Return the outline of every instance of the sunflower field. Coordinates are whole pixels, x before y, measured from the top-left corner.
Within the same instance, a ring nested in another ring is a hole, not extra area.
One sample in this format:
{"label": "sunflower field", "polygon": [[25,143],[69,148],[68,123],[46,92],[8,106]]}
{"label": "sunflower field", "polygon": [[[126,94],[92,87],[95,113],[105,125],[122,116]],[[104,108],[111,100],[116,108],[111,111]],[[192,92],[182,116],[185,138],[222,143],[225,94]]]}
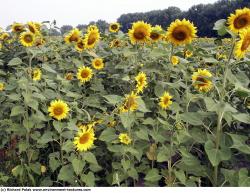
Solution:
{"label": "sunflower field", "polygon": [[218,31],[218,38],[197,38],[198,30],[192,22],[185,19],[173,21],[166,29],[140,21],[133,23],[128,33],[120,32],[120,23],[112,23],[102,35],[97,26],[91,25],[85,30],[73,29],[61,37],[48,36],[49,31],[54,28],[54,24],[43,22],[14,23],[9,30],[0,32],[0,180],[1,186],[98,186],[147,187],[166,186],[250,186],[250,67],[250,8],[242,8],[237,10],[226,18],[216,22],[213,29]]}

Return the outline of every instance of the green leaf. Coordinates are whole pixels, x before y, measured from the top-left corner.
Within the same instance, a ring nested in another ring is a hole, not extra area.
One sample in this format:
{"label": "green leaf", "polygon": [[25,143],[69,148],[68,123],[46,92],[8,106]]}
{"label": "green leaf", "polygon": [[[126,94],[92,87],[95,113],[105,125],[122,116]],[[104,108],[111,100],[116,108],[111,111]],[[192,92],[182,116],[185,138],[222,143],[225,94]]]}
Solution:
{"label": "green leaf", "polygon": [[62,150],[68,153],[74,150],[74,146],[72,141],[71,140],[67,140],[62,146]]}
{"label": "green leaf", "polygon": [[180,119],[184,121],[185,122],[190,123],[192,125],[202,125],[203,123],[203,117],[199,114],[201,113],[195,112],[190,112],[186,113],[180,114]]}
{"label": "green leaf", "polygon": [[207,154],[210,161],[213,166],[218,166],[221,161],[228,160],[231,158],[231,152],[229,148],[225,147],[221,147],[217,150],[216,151],[215,144],[210,140],[208,140],[205,144],[205,151]]}
{"label": "green leaf", "polygon": [[248,170],[246,169],[240,169],[239,174],[239,181],[238,183],[239,187],[250,187],[250,178],[248,174]]}
{"label": "green leaf", "polygon": [[250,115],[249,115],[245,113],[240,113],[236,114],[231,115],[237,120],[244,123],[249,124],[250,124]]}
{"label": "green leaf", "polygon": [[217,111],[218,105],[219,104],[215,103],[215,101],[210,97],[204,97],[204,101],[206,105],[207,110],[210,111]]}
{"label": "green leaf", "polygon": [[98,165],[98,163],[94,154],[90,152],[87,152],[83,154],[83,159],[92,164]]}
{"label": "green leaf", "polygon": [[95,178],[94,173],[90,171],[87,175],[83,174],[81,177],[81,180],[87,185],[85,186],[91,187],[95,186]]}
{"label": "green leaf", "polygon": [[140,129],[140,130],[135,132],[137,137],[140,139],[144,140],[149,141],[148,133],[146,129]]}
{"label": "green leaf", "polygon": [[58,175],[58,180],[66,181],[72,183],[74,180],[74,176],[73,169],[71,165],[65,165],[67,166],[63,166],[60,171]]}
{"label": "green leaf", "polygon": [[34,163],[31,163],[29,166],[33,172],[39,175],[41,174],[41,164],[38,162]]}
{"label": "green leaf", "polygon": [[58,160],[54,157],[50,157],[49,161],[49,165],[53,173],[59,166],[60,166],[60,164],[59,160]]}
{"label": "green leaf", "polygon": [[108,142],[112,142],[113,140],[117,139],[117,135],[115,134],[115,130],[111,129],[104,129],[99,138],[99,140]]}
{"label": "green leaf", "polygon": [[53,141],[53,136],[52,138],[53,134],[51,131],[47,131],[41,136],[43,137],[40,137],[38,141],[37,142],[37,143],[42,144],[47,144],[48,142]]}
{"label": "green leaf", "polygon": [[25,142],[27,141],[20,141],[18,145],[19,153],[24,152],[26,151],[29,146],[30,145]]}
{"label": "green leaf", "polygon": [[121,162],[121,164],[124,170],[127,171],[130,167],[130,161],[128,160],[122,159]]}
{"label": "green leaf", "polygon": [[176,177],[178,178],[180,182],[184,185],[186,184],[186,177],[184,171],[180,170],[175,170],[174,172]]}
{"label": "green leaf", "polygon": [[129,176],[136,180],[138,180],[139,176],[138,177],[138,173],[136,169],[132,167],[132,168],[129,169],[127,173],[128,173]]}
{"label": "green leaf", "polygon": [[138,110],[145,113],[148,112],[149,112],[151,111],[147,109],[145,104],[143,100],[140,98],[139,98],[136,100],[138,104]]}
{"label": "green leaf", "polygon": [[151,182],[155,182],[159,181],[162,177],[163,176],[159,175],[159,171],[158,170],[154,168],[154,169],[149,170],[149,171],[146,175],[144,179],[147,181]]}
{"label": "green leaf", "polygon": [[78,158],[74,158],[72,161],[72,165],[74,170],[77,175],[80,175],[85,165],[85,161],[77,159]]}
{"label": "green leaf", "polygon": [[44,63],[42,66],[43,69],[49,72],[54,73],[58,73],[48,65]]}
{"label": "green leaf", "polygon": [[116,95],[107,95],[103,96],[107,101],[109,104],[115,105],[121,102],[123,97]]}
{"label": "green leaf", "polygon": [[22,106],[14,106],[11,111],[10,117],[11,116],[15,116],[25,113],[24,107]]}
{"label": "green leaf", "polygon": [[159,153],[157,155],[157,162],[165,162],[170,159],[171,156],[170,147],[161,147]]}
{"label": "green leaf", "polygon": [[14,58],[10,60],[8,64],[8,66],[17,66],[21,64],[22,64],[22,60],[19,58]]}
{"label": "green leaf", "polygon": [[234,134],[227,133],[231,138],[233,142],[233,145],[229,148],[234,148],[244,153],[249,154],[250,154],[250,146],[246,144],[246,142],[248,139],[248,137],[246,136]]}
{"label": "green leaf", "polygon": [[133,123],[134,123],[135,119],[135,116],[133,112],[126,112],[122,113],[119,115],[122,123],[123,125],[126,129],[131,128]]}

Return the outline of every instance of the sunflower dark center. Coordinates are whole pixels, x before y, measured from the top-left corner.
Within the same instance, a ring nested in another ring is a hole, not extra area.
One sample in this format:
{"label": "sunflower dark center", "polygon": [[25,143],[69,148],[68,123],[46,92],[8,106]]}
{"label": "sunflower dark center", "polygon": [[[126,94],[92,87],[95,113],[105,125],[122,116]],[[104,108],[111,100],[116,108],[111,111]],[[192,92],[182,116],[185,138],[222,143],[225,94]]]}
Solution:
{"label": "sunflower dark center", "polygon": [[146,36],[146,34],[144,30],[142,29],[137,29],[136,31],[135,29],[134,36],[135,38],[139,40],[143,40]]}
{"label": "sunflower dark center", "polygon": [[248,36],[244,38],[241,48],[242,52],[243,51],[247,50],[250,45],[250,35],[248,35]]}
{"label": "sunflower dark center", "polygon": [[88,39],[88,45],[90,45],[94,44],[96,40],[96,36],[94,34],[90,34],[89,38]]}
{"label": "sunflower dark center", "polygon": [[169,100],[169,98],[165,97],[163,101],[164,104],[168,104]]}
{"label": "sunflower dark center", "polygon": [[29,26],[29,30],[33,33],[37,32],[36,31],[34,27],[30,25]]}
{"label": "sunflower dark center", "polygon": [[29,35],[25,35],[24,39],[26,43],[31,43],[33,41],[33,37],[32,36],[28,34]]}
{"label": "sunflower dark center", "polygon": [[56,115],[60,115],[64,112],[63,111],[62,107],[58,107],[54,108],[54,114]]}
{"label": "sunflower dark center", "polygon": [[95,63],[95,66],[100,66],[101,64],[101,63],[98,59]]}
{"label": "sunflower dark center", "polygon": [[133,106],[135,103],[135,99],[133,97],[129,97],[127,100],[127,101],[125,105],[125,106],[126,109],[130,109],[132,105]]}
{"label": "sunflower dark center", "polygon": [[161,35],[155,32],[153,32],[150,34],[150,38],[154,40],[157,40],[160,36]]}
{"label": "sunflower dark center", "polygon": [[118,28],[119,27],[115,24],[113,25],[111,25],[111,29],[113,30],[117,30]]}
{"label": "sunflower dark center", "polygon": [[175,30],[174,29],[173,36],[174,38],[180,41],[184,41],[186,39],[187,35],[187,34],[185,31],[181,30],[177,30],[179,29]]}
{"label": "sunflower dark center", "polygon": [[84,45],[82,41],[81,41],[77,43],[77,47],[81,49],[85,48],[84,47]]}
{"label": "sunflower dark center", "polygon": [[83,134],[80,138],[79,141],[80,144],[86,144],[89,140],[90,137],[88,133]]}
{"label": "sunflower dark center", "polygon": [[14,29],[17,33],[18,32],[22,31],[23,27],[22,29],[22,26],[15,26]]}
{"label": "sunflower dark center", "polygon": [[70,38],[69,39],[70,42],[77,42],[79,40],[79,36],[75,34],[72,34]]}
{"label": "sunflower dark center", "polygon": [[249,25],[250,25],[250,18],[247,17],[249,16],[245,14],[240,16],[234,20],[234,26],[236,29],[240,29],[245,27]]}
{"label": "sunflower dark center", "polygon": [[199,82],[197,83],[199,86],[203,86],[207,85],[207,80],[206,79],[202,77],[199,77],[195,80]]}
{"label": "sunflower dark center", "polygon": [[87,78],[89,76],[89,72],[84,70],[84,71],[81,72],[81,77],[83,78]]}

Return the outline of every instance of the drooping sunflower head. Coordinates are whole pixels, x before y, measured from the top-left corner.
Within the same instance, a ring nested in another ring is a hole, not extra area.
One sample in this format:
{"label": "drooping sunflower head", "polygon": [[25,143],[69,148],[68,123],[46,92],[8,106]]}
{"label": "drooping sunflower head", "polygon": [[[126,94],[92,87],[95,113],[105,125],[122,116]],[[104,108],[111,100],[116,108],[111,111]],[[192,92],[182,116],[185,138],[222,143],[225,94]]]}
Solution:
{"label": "drooping sunflower head", "polygon": [[122,107],[120,107],[120,112],[127,112],[131,111],[132,112],[136,110],[137,110],[138,106],[137,98],[139,98],[133,91],[132,93],[126,96],[125,101]]}
{"label": "drooping sunflower head", "polygon": [[86,127],[82,127],[78,132],[76,137],[74,138],[74,142],[73,142],[78,152],[79,151],[88,151],[94,144],[94,140],[96,139],[95,136],[94,130],[91,128]]}
{"label": "drooping sunflower head", "polygon": [[72,80],[74,76],[73,77],[73,73],[69,72],[67,74],[66,72],[65,79],[68,80]]}
{"label": "drooping sunflower head", "polygon": [[135,78],[137,84],[136,85],[136,94],[142,93],[143,91],[147,86],[147,78],[145,73],[143,72],[139,72],[139,73]]}
{"label": "drooping sunflower head", "polygon": [[35,68],[32,72],[32,78],[34,81],[38,81],[41,80],[42,73],[40,69],[39,68]]}
{"label": "drooping sunflower head", "polygon": [[193,85],[195,88],[197,90],[201,92],[206,92],[210,91],[213,86],[212,81],[210,80],[212,76],[212,75],[209,70],[203,69],[198,69],[198,71],[193,73],[192,78]]}
{"label": "drooping sunflower head", "polygon": [[132,140],[127,133],[120,133],[119,135],[119,139],[121,143],[128,145],[132,142]]}
{"label": "drooping sunflower head", "polygon": [[60,120],[65,119],[68,115],[69,111],[69,107],[68,107],[67,103],[63,102],[65,101],[59,100],[55,100],[51,102],[49,107],[48,108],[49,116],[50,116],[60,121]]}
{"label": "drooping sunflower head", "polygon": [[109,26],[109,31],[114,33],[119,31],[120,27],[120,24],[118,23],[111,23]]}
{"label": "drooping sunflower head", "polygon": [[237,9],[235,12],[235,14],[230,14],[229,18],[228,16],[228,21],[229,29],[235,33],[237,33],[249,27],[250,25],[250,9],[248,8],[244,8],[242,9]]}
{"label": "drooping sunflower head", "polygon": [[83,39],[79,39],[79,40],[75,45],[75,49],[79,52],[83,52],[84,48],[84,43]]}
{"label": "drooping sunflower head", "polygon": [[76,43],[80,40],[81,32],[78,28],[76,28],[72,29],[64,38],[64,41],[69,44],[69,43],[76,42]]}
{"label": "drooping sunflower head", "polygon": [[236,57],[239,58],[239,59],[244,57],[246,53],[250,51],[250,28],[243,30],[240,32],[240,40],[236,43],[234,52]]}
{"label": "drooping sunflower head", "polygon": [[171,101],[172,97],[169,93],[165,91],[163,95],[160,97],[160,101],[159,104],[161,108],[165,110],[172,104],[172,99]]}
{"label": "drooping sunflower head", "polygon": [[98,42],[100,38],[100,34],[98,28],[95,26],[89,26],[89,27],[86,34],[85,34],[84,38],[83,42],[84,40],[84,45],[86,49],[90,49],[94,48],[97,43]]}
{"label": "drooping sunflower head", "polygon": [[41,46],[45,44],[45,39],[42,37],[37,37],[35,41],[35,46]]}
{"label": "drooping sunflower head", "polygon": [[35,35],[33,33],[29,32],[22,32],[20,35],[19,39],[21,44],[26,47],[30,47],[34,45],[35,41]]}
{"label": "drooping sunflower head", "polygon": [[104,63],[102,58],[96,58],[92,60],[92,64],[93,68],[98,69],[96,70],[100,70],[104,68]]}
{"label": "drooping sunflower head", "polygon": [[4,83],[0,82],[0,91],[2,91],[6,88],[5,87]]}
{"label": "drooping sunflower head", "polygon": [[90,81],[91,77],[92,79],[93,74],[92,69],[88,67],[83,66],[83,67],[78,68],[77,79],[80,80],[81,83],[84,83]]}
{"label": "drooping sunflower head", "polygon": [[179,58],[176,56],[172,56],[171,59],[171,64],[175,66],[176,65],[179,63]]}
{"label": "drooping sunflower head", "polygon": [[31,33],[35,34],[39,34],[40,32],[37,27],[35,23],[36,22],[28,22],[27,25],[27,27]]}
{"label": "drooping sunflower head", "polygon": [[168,26],[166,37],[168,41],[175,45],[181,45],[191,43],[192,41],[196,36],[197,31],[195,26],[190,21],[185,19],[181,20],[178,19],[176,20],[170,24],[169,28]]}
{"label": "drooping sunflower head", "polygon": [[20,33],[24,31],[25,27],[22,23],[13,23],[11,26],[12,32],[16,33]]}
{"label": "drooping sunflower head", "polygon": [[133,29],[130,29],[128,33],[130,40],[132,44],[141,43],[146,43],[150,40],[150,36],[152,29],[151,30],[151,25],[146,23],[142,21],[140,21],[133,23],[132,28]]}
{"label": "drooping sunflower head", "polygon": [[150,34],[150,37],[153,42],[157,42],[158,40],[162,39],[163,35],[162,37],[162,32],[163,30],[161,26],[159,25],[155,25],[157,26],[152,27],[152,30]]}
{"label": "drooping sunflower head", "polygon": [[4,41],[8,39],[10,36],[7,32],[2,32],[4,33],[0,33],[0,40]]}

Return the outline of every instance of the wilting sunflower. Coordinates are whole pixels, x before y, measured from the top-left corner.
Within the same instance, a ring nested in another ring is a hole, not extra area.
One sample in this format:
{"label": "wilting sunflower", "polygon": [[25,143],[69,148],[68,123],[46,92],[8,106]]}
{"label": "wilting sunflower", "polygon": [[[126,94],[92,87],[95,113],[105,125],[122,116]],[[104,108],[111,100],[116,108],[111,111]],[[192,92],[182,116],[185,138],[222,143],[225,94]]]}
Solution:
{"label": "wilting sunflower", "polygon": [[4,40],[3,41],[9,38],[11,36],[6,32],[4,32],[0,34],[0,40]]}
{"label": "wilting sunflower", "polygon": [[147,78],[145,73],[143,72],[139,72],[139,73],[135,78],[137,84],[136,85],[136,94],[142,93],[143,91],[147,86]]}
{"label": "wilting sunflower", "polygon": [[83,66],[83,67],[78,68],[77,79],[79,79],[81,83],[84,83],[90,81],[91,77],[92,79],[93,74],[92,69],[88,67]]}
{"label": "wilting sunflower", "polygon": [[100,70],[104,68],[104,63],[102,58],[96,58],[92,60],[92,64],[93,68],[98,69],[96,70]]}
{"label": "wilting sunflower", "polygon": [[191,43],[192,41],[196,36],[197,31],[195,26],[190,21],[185,19],[181,20],[178,19],[176,20],[170,24],[169,28],[168,26],[166,37],[168,41],[175,45],[179,45]]}
{"label": "wilting sunflower", "polygon": [[110,32],[114,32],[114,33],[119,31],[120,27],[120,24],[118,23],[111,23],[109,26],[109,30]]}
{"label": "wilting sunflower", "polygon": [[28,22],[27,25],[27,27],[31,33],[35,34],[39,34],[40,32],[37,27],[35,23],[36,22]]}
{"label": "wilting sunflower", "polygon": [[234,52],[236,57],[239,58],[239,59],[244,57],[246,53],[250,51],[250,28],[243,30],[240,32],[240,40],[236,43],[235,47],[235,51]]}
{"label": "wilting sunflower", "polygon": [[212,74],[207,70],[205,69],[201,70],[203,69],[198,69],[198,71],[193,73],[192,78],[193,85],[195,88],[197,90],[201,92],[208,92],[213,86],[212,81],[210,80],[212,76]]}
{"label": "wilting sunflower", "polygon": [[137,100],[138,96],[133,92],[131,94],[126,96],[125,101],[122,107],[120,107],[120,112],[126,112],[130,111],[132,112],[136,110],[137,110],[138,106],[138,104]]}
{"label": "wilting sunflower", "polygon": [[16,33],[20,33],[20,32],[24,31],[25,28],[23,24],[19,23],[13,23],[11,27],[12,31],[12,32]]}
{"label": "wilting sunflower", "polygon": [[2,91],[6,88],[5,87],[4,83],[1,83],[0,81],[0,91]]}
{"label": "wilting sunflower", "polygon": [[230,14],[229,18],[228,16],[228,21],[229,29],[234,32],[237,33],[244,29],[248,28],[250,25],[250,10],[249,8],[246,8],[242,9],[237,9],[235,12],[235,14]]}
{"label": "wilting sunflower", "polygon": [[145,43],[149,41],[150,40],[150,36],[152,29],[151,30],[151,25],[146,23],[142,21],[140,21],[133,23],[132,28],[133,29],[130,29],[128,33],[130,40],[132,44],[141,43]]}
{"label": "wilting sunflower", "polygon": [[82,52],[84,49],[84,43],[83,39],[79,39],[79,41],[75,44],[75,48],[78,52]]}
{"label": "wilting sunflower", "polygon": [[65,101],[59,100],[55,100],[51,102],[49,107],[48,108],[49,116],[50,116],[58,120],[65,119],[67,116],[69,111],[69,107],[68,107],[67,103],[63,102]]}
{"label": "wilting sunflower", "polygon": [[115,39],[111,41],[109,45],[110,45],[110,48],[117,47],[121,47],[122,45],[122,41],[118,39]]}
{"label": "wilting sunflower", "polygon": [[64,41],[69,44],[69,43],[76,42],[76,43],[80,40],[81,32],[79,29],[75,28],[73,29],[64,37]]}
{"label": "wilting sunflower", "polygon": [[176,56],[172,56],[171,59],[171,64],[175,66],[176,65],[179,63],[179,58]]}
{"label": "wilting sunflower", "polygon": [[159,25],[154,26],[156,27],[152,27],[152,30],[150,34],[150,37],[153,42],[157,42],[158,40],[162,39],[162,33],[161,35],[162,31],[163,31],[161,26]]}
{"label": "wilting sunflower", "polygon": [[26,47],[30,47],[34,45],[35,41],[35,35],[33,33],[29,32],[23,32],[21,33],[19,38],[22,45]]}
{"label": "wilting sunflower", "polygon": [[160,97],[160,101],[159,104],[161,108],[165,110],[172,104],[172,99],[171,101],[172,97],[169,93],[165,91],[163,95]]}
{"label": "wilting sunflower", "polygon": [[73,78],[73,73],[70,72],[66,74],[65,77],[66,80],[72,80]]}
{"label": "wilting sunflower", "polygon": [[100,34],[98,28],[95,26],[90,26],[87,31],[87,34],[85,34],[84,38],[83,42],[84,40],[84,45],[86,49],[90,49],[95,47],[96,43],[98,42],[100,38]]}
{"label": "wilting sunflower", "polygon": [[121,133],[120,135],[119,133],[119,138],[120,142],[127,145],[131,143],[132,141],[132,140],[127,133]]}
{"label": "wilting sunflower", "polygon": [[87,151],[94,145],[95,135],[93,128],[84,127],[84,128],[79,129],[79,130],[76,137],[74,138],[74,142],[73,142],[76,147],[78,151]]}
{"label": "wilting sunflower", "polygon": [[41,46],[45,44],[45,39],[42,37],[37,37],[35,41],[35,44],[33,45],[37,46]]}
{"label": "wilting sunflower", "polygon": [[32,78],[34,81],[38,81],[41,80],[42,73],[40,69],[39,68],[35,68],[32,73]]}

